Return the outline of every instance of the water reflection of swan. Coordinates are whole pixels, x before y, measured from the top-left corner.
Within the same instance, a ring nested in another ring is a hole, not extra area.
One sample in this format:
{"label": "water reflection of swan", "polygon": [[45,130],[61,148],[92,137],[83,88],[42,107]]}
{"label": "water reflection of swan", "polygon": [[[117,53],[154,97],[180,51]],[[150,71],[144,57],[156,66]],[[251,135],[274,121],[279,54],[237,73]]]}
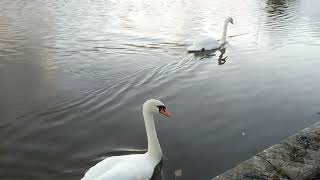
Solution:
{"label": "water reflection of swan", "polygon": [[226,60],[228,56],[223,57],[224,53],[225,55],[226,48],[222,47],[224,48],[222,48],[218,51],[220,51],[220,54],[218,60],[218,65],[222,65],[226,63]]}
{"label": "water reflection of swan", "polygon": [[222,65],[226,63],[226,60],[228,56],[224,56],[224,55],[226,51],[226,47],[222,46],[220,49],[216,50],[207,51],[203,51],[193,52],[195,59],[199,59],[202,60],[200,59],[210,58],[216,56],[216,52],[220,52],[218,59],[218,65]]}
{"label": "water reflection of swan", "polygon": [[191,46],[187,48],[188,52],[202,51],[209,50],[219,49],[225,42],[227,33],[227,29],[229,21],[232,25],[233,24],[233,20],[231,17],[227,17],[225,20],[224,25],[222,36],[220,40],[216,40],[215,38],[205,35],[203,35],[196,39]]}
{"label": "water reflection of swan", "polygon": [[153,115],[159,113],[169,117],[171,114],[166,108],[163,103],[158,100],[151,99],[145,102],[143,106],[143,115],[145,123],[146,130],[148,143],[148,151],[144,154],[136,154],[120,156],[113,156],[105,159],[89,169],[85,175],[82,180],[140,180],[146,180],[151,178],[154,172],[155,167],[158,165],[162,157],[162,151],[160,145],[158,141],[157,134],[155,128]]}

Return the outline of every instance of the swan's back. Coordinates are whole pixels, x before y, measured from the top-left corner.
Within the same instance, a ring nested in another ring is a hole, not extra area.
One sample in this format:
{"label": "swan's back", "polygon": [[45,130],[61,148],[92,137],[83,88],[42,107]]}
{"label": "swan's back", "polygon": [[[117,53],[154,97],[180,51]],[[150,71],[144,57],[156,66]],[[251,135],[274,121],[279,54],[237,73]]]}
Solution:
{"label": "swan's back", "polygon": [[222,45],[219,42],[219,41],[212,37],[205,35],[201,35],[203,36],[198,37],[191,46],[186,49],[189,51],[195,51],[210,50],[217,49]]}
{"label": "swan's back", "polygon": [[135,165],[128,163],[123,163],[125,164],[121,164],[121,166],[116,166],[111,169],[100,176],[96,178],[93,179],[96,180],[148,180],[151,178],[152,174],[151,174],[150,178],[146,173],[141,173],[139,169]]}
{"label": "swan's back", "polygon": [[153,173],[154,167],[143,154],[135,154],[137,155],[115,156],[111,157],[104,160],[98,163],[87,171],[85,175],[81,180],[116,180],[114,179],[121,180],[147,180],[151,178]]}

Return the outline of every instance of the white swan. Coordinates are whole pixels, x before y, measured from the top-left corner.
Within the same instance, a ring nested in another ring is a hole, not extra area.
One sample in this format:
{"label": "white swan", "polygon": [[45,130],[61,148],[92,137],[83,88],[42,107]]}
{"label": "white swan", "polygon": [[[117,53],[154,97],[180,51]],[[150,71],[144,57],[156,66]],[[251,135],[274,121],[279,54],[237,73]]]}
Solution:
{"label": "white swan", "polygon": [[220,40],[216,40],[215,38],[205,35],[202,36],[196,39],[191,46],[186,49],[190,52],[209,50],[212,50],[220,48],[225,42],[226,38],[227,31],[227,27],[229,22],[232,24],[233,24],[233,20],[231,17],[227,17],[225,20],[224,25],[222,36]]}
{"label": "white swan", "polygon": [[162,157],[162,152],[157,136],[154,123],[153,115],[159,113],[163,114],[165,116],[170,117],[171,114],[160,100],[150,99],[145,102],[143,106],[143,115],[146,129],[148,144],[148,151],[144,154],[138,154],[119,156],[113,156],[105,159],[89,169],[86,173],[82,180],[149,180],[152,176],[155,168],[159,163]]}

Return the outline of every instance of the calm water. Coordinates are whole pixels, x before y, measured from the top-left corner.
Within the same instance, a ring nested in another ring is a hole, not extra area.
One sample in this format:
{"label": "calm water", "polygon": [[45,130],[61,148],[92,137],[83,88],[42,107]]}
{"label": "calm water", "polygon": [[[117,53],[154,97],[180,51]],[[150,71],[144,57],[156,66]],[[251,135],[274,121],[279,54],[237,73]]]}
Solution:
{"label": "calm water", "polygon": [[[160,98],[175,115],[169,120],[158,116],[156,124],[164,155],[161,179],[169,180],[174,179],[174,171],[182,168],[183,176],[175,179],[191,180],[209,179],[297,131],[320,120],[320,70],[320,0],[201,0],[161,0],[72,0],[68,1],[30,0],[0,0],[0,7],[0,165],[0,180],[79,180],[90,166],[110,155],[145,151],[147,144],[141,111],[143,102],[150,98]],[[225,16],[232,16],[235,23],[229,26],[227,51],[201,55],[186,54],[186,49],[197,35],[208,31],[219,38]]]}

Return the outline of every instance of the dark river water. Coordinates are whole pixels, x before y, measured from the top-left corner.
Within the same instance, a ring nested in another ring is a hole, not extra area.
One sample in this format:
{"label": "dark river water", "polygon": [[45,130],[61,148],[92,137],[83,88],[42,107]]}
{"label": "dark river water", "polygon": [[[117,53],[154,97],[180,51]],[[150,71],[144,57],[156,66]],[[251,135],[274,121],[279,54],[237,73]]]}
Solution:
{"label": "dark river water", "polygon": [[[280,141],[295,132],[320,120],[320,0],[314,0],[170,0],[56,0],[0,0],[0,180],[79,180],[92,165],[111,155],[120,154],[140,153],[146,150],[147,145],[145,129],[142,116],[142,105],[145,100],[152,98],[161,99],[174,114],[172,118],[155,117],[158,135],[164,156],[161,176],[157,179],[170,180],[176,179],[187,180],[210,179],[260,151]],[[234,24],[229,26],[226,50],[208,54],[187,54],[186,49],[198,35],[208,32],[220,38],[225,16],[233,16]],[[174,172],[181,169],[182,177],[175,177]]]}

